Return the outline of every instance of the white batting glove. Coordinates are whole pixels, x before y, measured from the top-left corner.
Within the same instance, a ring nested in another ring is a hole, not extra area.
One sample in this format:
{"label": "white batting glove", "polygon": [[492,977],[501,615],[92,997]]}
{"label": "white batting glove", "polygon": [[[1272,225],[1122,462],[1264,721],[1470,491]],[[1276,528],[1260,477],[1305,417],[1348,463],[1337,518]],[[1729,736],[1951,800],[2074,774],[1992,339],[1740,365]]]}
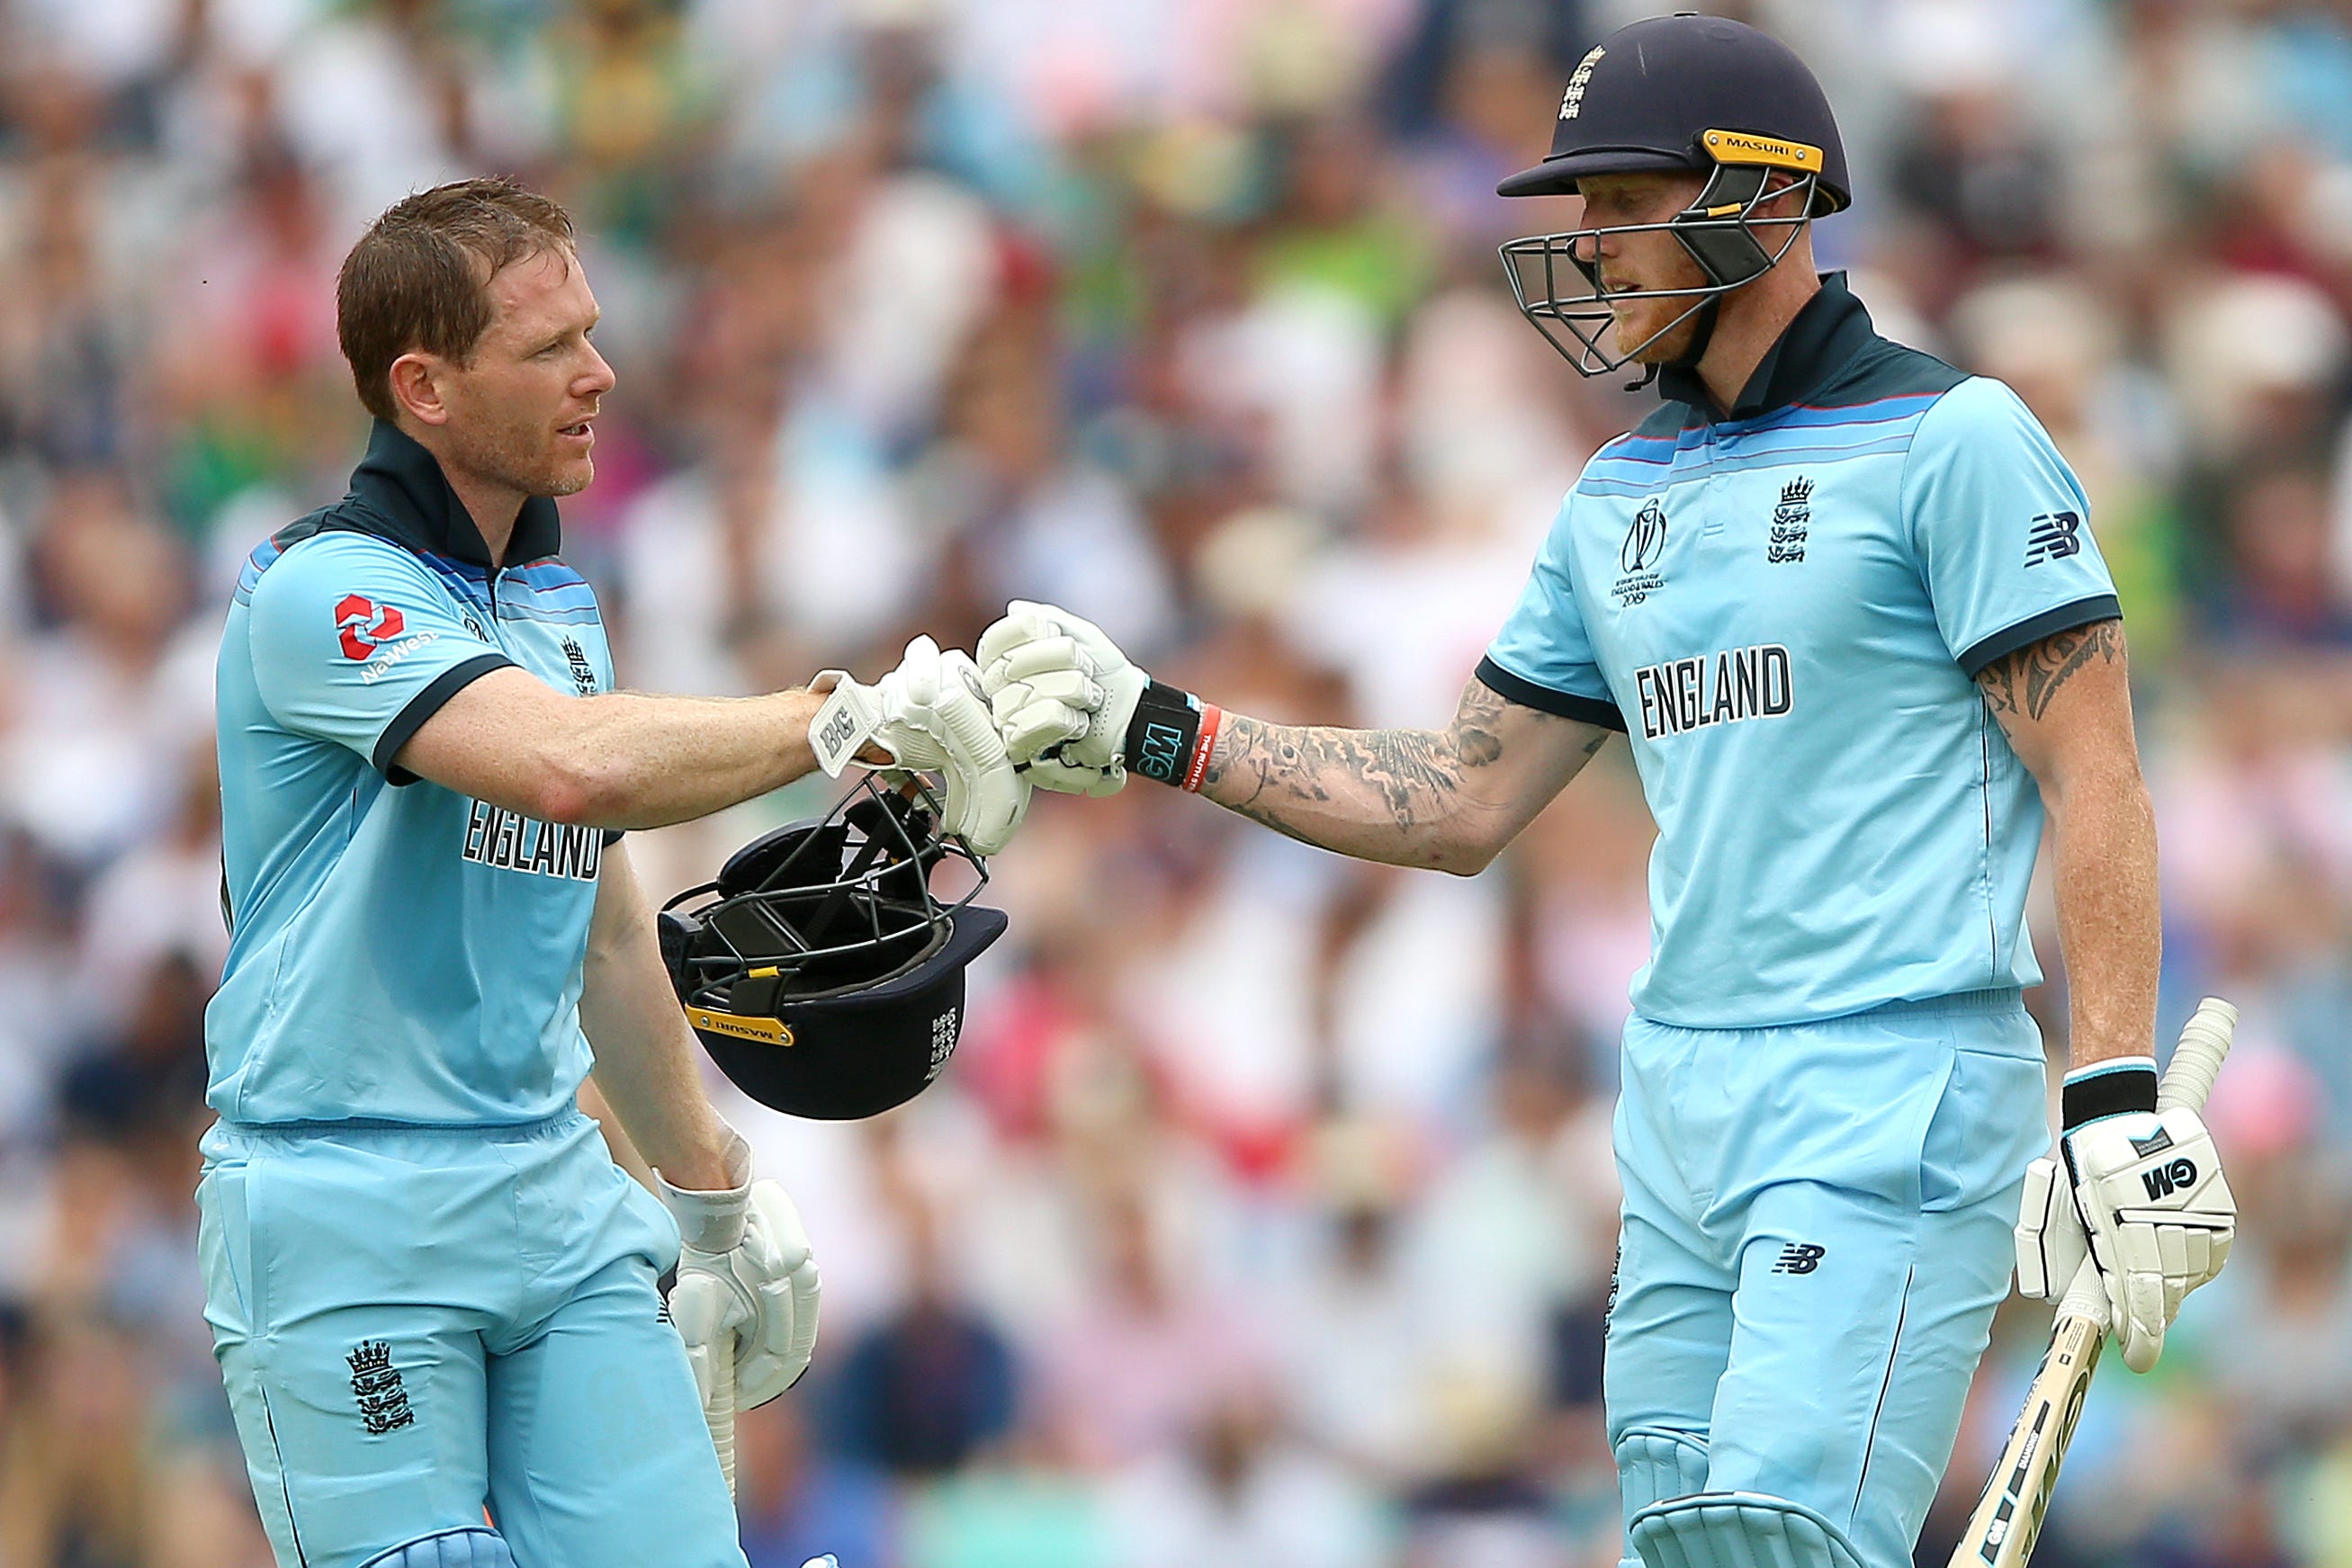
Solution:
{"label": "white batting glove", "polygon": [[667,1297],[672,1321],[684,1342],[700,1397],[707,1406],[713,1392],[713,1361],[731,1348],[735,1363],[737,1407],[751,1408],[775,1397],[799,1379],[811,1362],[819,1319],[820,1278],[802,1221],[781,1184],[768,1179],[713,1193],[675,1189],[656,1172],[662,1200],[678,1220],[683,1242],[676,1282]]}
{"label": "white batting glove", "polygon": [[[2217,1151],[2198,1111],[2186,1105],[2153,1110],[2155,1070],[2151,1057],[2097,1063],[2069,1074],[2065,1087],[2068,1129],[2060,1140],[2060,1155],[2082,1229],[2108,1299],[2109,1327],[2129,1367],[2143,1373],[2158,1363],[2167,1332],[2187,1294],[2220,1273],[2233,1240],[2236,1209]],[[2056,1226],[2045,1221],[2041,1234],[2051,1262],[2063,1261],[2065,1245]],[[2068,1276],[2052,1279],[2049,1287],[2063,1293]],[[2021,1281],[2026,1273],[2021,1245]]]}
{"label": "white batting glove", "polygon": [[1150,681],[1097,625],[1050,604],[1013,600],[1004,615],[983,633],[976,648],[982,683],[1008,754],[1035,785],[1060,792],[1100,796],[1116,792],[1127,780],[1122,752],[1137,705]]}
{"label": "white batting glove", "polygon": [[992,717],[979,670],[970,656],[957,650],[941,651],[932,638],[919,635],[908,644],[901,664],[870,687],[838,671],[824,671],[810,686],[829,695],[811,724],[810,740],[821,768],[836,778],[867,742],[880,746],[903,768],[940,774],[947,786],[943,831],[962,839],[976,855],[993,855],[1011,841],[1025,816],[1031,782],[1016,769]]}

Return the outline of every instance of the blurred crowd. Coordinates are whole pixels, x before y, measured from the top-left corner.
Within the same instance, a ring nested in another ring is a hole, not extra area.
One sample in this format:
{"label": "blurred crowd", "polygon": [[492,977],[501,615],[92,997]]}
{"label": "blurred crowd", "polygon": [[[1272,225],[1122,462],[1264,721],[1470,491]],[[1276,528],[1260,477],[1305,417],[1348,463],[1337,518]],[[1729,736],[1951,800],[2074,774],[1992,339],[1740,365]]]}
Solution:
{"label": "blurred crowd", "polygon": [[[604,597],[625,682],[641,689],[750,693],[843,664],[872,678],[917,630],[967,645],[1011,595],[1053,599],[1093,618],[1162,674],[1268,718],[1442,724],[1582,460],[1647,402],[1563,366],[1514,313],[1493,246],[1570,220],[1567,203],[1503,204],[1493,182],[1542,153],[1565,72],[1599,35],[1654,6],[1605,0],[0,0],[0,1564],[7,1568],[257,1568],[268,1562],[200,1318],[192,1213],[205,1002],[223,956],[209,715],[213,649],[236,562],[262,535],[340,493],[365,432],[333,339],[333,274],[363,222],[410,188],[472,172],[511,171],[572,205],[614,367],[593,489],[565,504],[566,551]],[[1357,867],[1147,784],[1100,803],[1042,797],[990,887],[1014,929],[977,970],[969,1030],[946,1080],[905,1112],[865,1125],[804,1125],[727,1102],[806,1214],[828,1281],[817,1372],[743,1424],[743,1531],[756,1568],[830,1550],[863,1568],[1596,1568],[1620,1551],[1598,1376],[1614,1221],[1607,1124],[1627,978],[1644,956],[1647,812],[1619,747],[1477,880]],[[2246,1218],[2230,1272],[2193,1302],[2155,1375],[2100,1383],[2038,1561],[2044,1564],[2352,1565],[2352,3],[2315,0],[1761,0],[1720,5],[1790,40],[1822,74],[1843,122],[1858,201],[1818,236],[1888,333],[2018,387],[2084,480],[2126,612],[2165,861],[2167,1030],[2206,991],[2242,1006],[2242,1045],[2211,1112]],[[2047,1316],[2005,1312],[1920,1558],[1940,1563],[2030,1375]],[[824,803],[814,787],[629,843],[642,878],[680,889],[751,832]],[[2063,977],[2032,998],[2054,1053],[2064,1049]]]}

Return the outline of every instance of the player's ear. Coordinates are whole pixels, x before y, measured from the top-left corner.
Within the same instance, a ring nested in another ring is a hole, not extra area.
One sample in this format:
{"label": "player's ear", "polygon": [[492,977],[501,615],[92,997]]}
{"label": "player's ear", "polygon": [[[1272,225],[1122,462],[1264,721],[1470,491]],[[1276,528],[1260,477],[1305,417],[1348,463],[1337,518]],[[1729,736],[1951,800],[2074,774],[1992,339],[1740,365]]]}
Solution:
{"label": "player's ear", "polygon": [[1773,170],[1768,173],[1763,193],[1755,214],[1759,218],[1794,219],[1805,216],[1805,204],[1796,193],[1801,182],[1799,176],[1783,170]]}
{"label": "player's ear", "polygon": [[425,425],[438,426],[447,422],[451,414],[443,394],[442,378],[448,366],[437,356],[414,350],[398,357],[387,371],[394,405]]}

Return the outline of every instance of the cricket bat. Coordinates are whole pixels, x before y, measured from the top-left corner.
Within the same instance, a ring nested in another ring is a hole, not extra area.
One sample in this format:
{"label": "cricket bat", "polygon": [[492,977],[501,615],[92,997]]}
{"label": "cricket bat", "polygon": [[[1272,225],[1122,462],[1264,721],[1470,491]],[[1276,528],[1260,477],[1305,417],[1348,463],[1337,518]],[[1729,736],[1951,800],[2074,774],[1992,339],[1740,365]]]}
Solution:
{"label": "cricket bat", "polygon": [[[1951,1558],[1948,1568],[2023,1568],[2032,1551],[2105,1340],[2107,1302],[2094,1263],[2086,1259],[2058,1304],[2052,1338],[2003,1452]],[[2238,1010],[2220,998],[2206,998],[2186,1026],[2159,1086],[2158,1107],[2202,1107],[2231,1044]]]}

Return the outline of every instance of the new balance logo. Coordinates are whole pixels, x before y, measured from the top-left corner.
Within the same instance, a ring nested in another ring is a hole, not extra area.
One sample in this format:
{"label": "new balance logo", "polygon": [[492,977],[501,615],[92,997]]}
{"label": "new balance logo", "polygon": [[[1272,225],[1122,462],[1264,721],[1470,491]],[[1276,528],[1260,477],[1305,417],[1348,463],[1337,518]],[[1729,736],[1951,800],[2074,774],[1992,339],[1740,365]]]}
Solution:
{"label": "new balance logo", "polygon": [[1805,1243],[1786,1244],[1771,1272],[1803,1276],[1815,1271],[1825,1254],[1825,1249],[1819,1245]]}
{"label": "new balance logo", "polygon": [[2143,1173],[2142,1181],[2149,1201],[2154,1202],[2195,1186],[2200,1176],[2195,1164],[2186,1156],[2153,1168]]}
{"label": "new balance logo", "polygon": [[2083,521],[2076,512],[2066,510],[2039,515],[2032,519],[2024,564],[2028,567],[2080,554],[2083,547],[2080,532]]}

